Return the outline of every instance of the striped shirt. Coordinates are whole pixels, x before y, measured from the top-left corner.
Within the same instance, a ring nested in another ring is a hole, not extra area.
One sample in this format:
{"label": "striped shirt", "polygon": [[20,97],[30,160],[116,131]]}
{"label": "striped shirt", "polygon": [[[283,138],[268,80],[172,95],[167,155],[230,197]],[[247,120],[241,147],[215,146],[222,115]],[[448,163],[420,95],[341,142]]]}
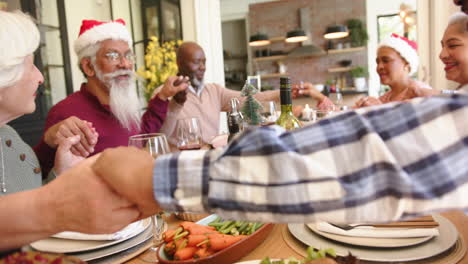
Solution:
{"label": "striped shirt", "polygon": [[162,207],[168,211],[214,212],[227,218],[244,219],[268,222],[311,222],[321,220],[329,220],[347,222],[385,222],[443,210],[468,208],[468,126],[466,122],[468,115],[468,95],[457,95],[415,99],[408,103],[393,103],[346,112],[289,133],[278,127],[264,127],[247,131],[225,148],[211,151],[189,151],[163,156],[156,160],[153,175],[155,196]]}

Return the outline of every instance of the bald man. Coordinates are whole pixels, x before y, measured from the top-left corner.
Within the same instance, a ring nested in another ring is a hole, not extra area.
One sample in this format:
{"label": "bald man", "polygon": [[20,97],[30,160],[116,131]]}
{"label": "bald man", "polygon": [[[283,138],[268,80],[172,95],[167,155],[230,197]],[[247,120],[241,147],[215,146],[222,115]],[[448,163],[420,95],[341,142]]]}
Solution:
{"label": "bald man", "polygon": [[[177,62],[179,70],[179,75],[188,76],[190,79],[190,86],[186,91],[179,93],[173,98],[169,104],[169,108],[166,119],[160,131],[167,135],[170,143],[176,145],[176,120],[191,117],[197,117],[201,123],[203,142],[208,143],[218,134],[219,128],[219,113],[222,111],[230,111],[230,102],[231,98],[238,98],[242,103],[241,92],[228,89],[218,84],[212,83],[204,83],[204,79],[206,58],[204,51],[197,43],[191,42],[185,42],[179,48],[177,54]],[[264,101],[279,101],[279,91],[268,91],[259,93],[254,96],[257,100]]]}

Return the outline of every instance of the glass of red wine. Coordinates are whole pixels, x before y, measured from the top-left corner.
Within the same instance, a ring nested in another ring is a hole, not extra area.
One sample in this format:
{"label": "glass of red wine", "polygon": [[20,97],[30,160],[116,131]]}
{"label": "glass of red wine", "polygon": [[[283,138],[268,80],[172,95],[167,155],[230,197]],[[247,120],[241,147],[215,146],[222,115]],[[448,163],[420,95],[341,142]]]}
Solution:
{"label": "glass of red wine", "polygon": [[189,117],[191,118],[179,119],[177,122],[176,130],[177,132],[177,146],[180,151],[186,150],[199,150],[202,146],[202,136],[200,124],[198,118],[194,117]]}

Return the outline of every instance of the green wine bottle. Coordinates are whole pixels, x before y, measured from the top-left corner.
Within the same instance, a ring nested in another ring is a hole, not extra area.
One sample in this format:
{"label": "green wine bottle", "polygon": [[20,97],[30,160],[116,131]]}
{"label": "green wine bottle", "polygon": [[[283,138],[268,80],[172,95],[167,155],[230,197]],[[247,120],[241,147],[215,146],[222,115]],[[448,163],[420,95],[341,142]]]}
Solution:
{"label": "green wine bottle", "polygon": [[280,92],[281,110],[281,114],[276,123],[277,125],[281,126],[287,130],[293,130],[301,127],[300,121],[293,115],[292,108],[292,102],[290,77],[280,77]]}

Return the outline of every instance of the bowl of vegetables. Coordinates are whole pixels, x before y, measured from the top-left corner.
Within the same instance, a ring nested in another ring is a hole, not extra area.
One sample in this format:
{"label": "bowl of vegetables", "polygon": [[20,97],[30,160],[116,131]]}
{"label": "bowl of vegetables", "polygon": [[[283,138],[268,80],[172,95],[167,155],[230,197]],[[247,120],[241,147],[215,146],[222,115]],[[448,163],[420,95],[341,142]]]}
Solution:
{"label": "bowl of vegetables", "polygon": [[201,264],[232,263],[246,255],[264,241],[266,237],[273,228],[273,224],[268,224],[239,221],[224,221],[216,215],[211,215],[196,223],[190,222],[182,222],[176,229],[168,230],[163,234],[164,242],[158,250],[158,258],[161,263],[166,264]]}

